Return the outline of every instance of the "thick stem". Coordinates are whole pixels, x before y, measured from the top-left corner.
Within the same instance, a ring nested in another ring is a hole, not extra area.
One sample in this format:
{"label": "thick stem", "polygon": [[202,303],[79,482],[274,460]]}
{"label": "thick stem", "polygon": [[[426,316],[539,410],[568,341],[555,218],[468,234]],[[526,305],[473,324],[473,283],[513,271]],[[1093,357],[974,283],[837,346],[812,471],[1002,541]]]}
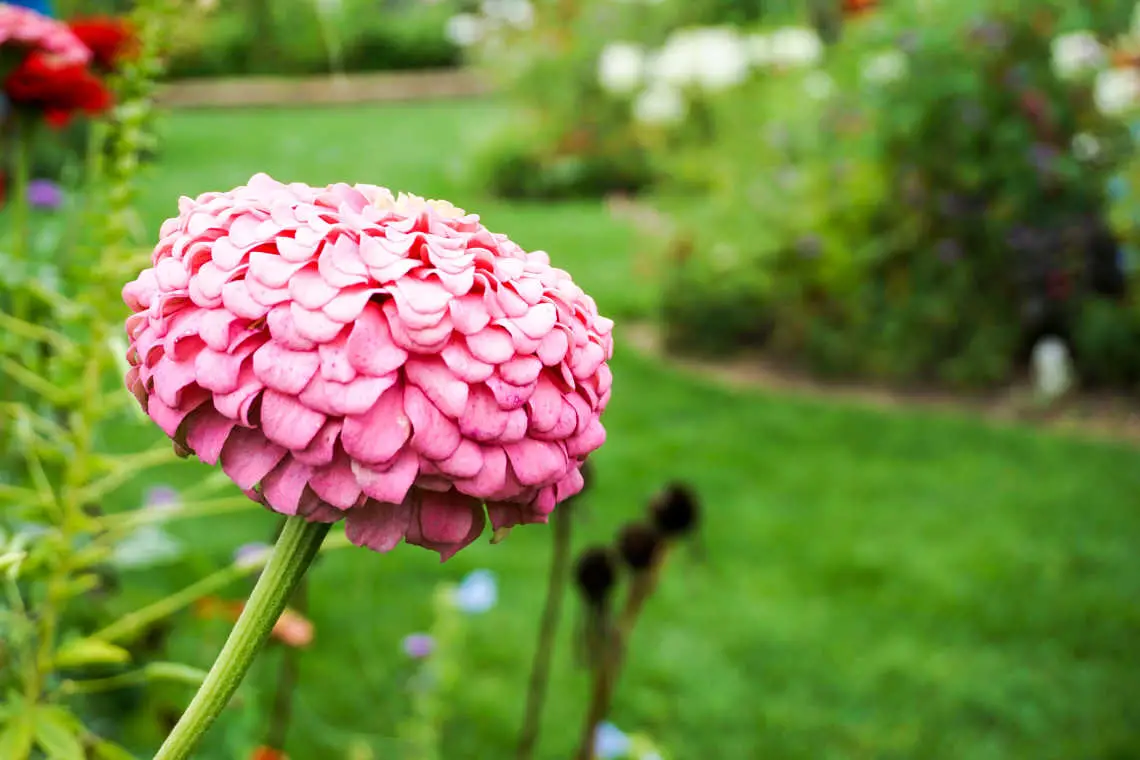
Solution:
{"label": "thick stem", "polygon": [[155,756],[155,760],[182,760],[189,757],[203,736],[227,705],[268,638],[294,590],[315,557],[330,528],[329,524],[310,522],[299,516],[289,518],[268,562],[227,641],[204,682],[180,720]]}
{"label": "thick stem", "polygon": [[[293,694],[299,674],[299,649],[287,647],[283,650],[278,675],[278,680],[264,746],[283,751],[292,717]],[[302,578],[295,592],[294,609],[302,615],[307,614],[308,601],[307,582]],[[284,521],[278,528],[274,537],[275,542],[284,528]]]}
{"label": "thick stem", "polygon": [[572,522],[573,516],[570,503],[556,511],[553,518],[553,548],[546,600],[528,690],[524,723],[517,751],[517,759],[522,760],[531,760],[538,739],[548,683],[555,638],[559,622],[571,551]]}

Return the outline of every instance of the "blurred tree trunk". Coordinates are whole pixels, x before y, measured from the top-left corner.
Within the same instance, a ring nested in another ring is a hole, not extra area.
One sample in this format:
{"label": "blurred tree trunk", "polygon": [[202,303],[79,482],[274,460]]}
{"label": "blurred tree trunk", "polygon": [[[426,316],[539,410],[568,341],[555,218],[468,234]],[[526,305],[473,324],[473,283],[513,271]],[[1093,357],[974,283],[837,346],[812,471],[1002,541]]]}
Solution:
{"label": "blurred tree trunk", "polygon": [[272,73],[271,68],[264,62],[273,60],[276,43],[271,0],[245,0],[245,16],[252,32],[251,38],[256,42],[245,52],[246,58],[245,70],[250,73]]}

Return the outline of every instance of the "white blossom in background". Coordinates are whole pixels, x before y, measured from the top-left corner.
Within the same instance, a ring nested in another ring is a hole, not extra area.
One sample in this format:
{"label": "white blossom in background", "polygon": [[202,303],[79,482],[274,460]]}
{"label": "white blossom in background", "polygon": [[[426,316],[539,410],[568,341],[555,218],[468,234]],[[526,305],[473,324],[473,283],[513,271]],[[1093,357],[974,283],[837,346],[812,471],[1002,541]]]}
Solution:
{"label": "white blossom in background", "polygon": [[908,63],[905,55],[901,51],[889,50],[875,55],[869,58],[862,67],[861,74],[864,80],[872,84],[883,85],[900,79],[906,74]]}
{"label": "white blossom in background", "polygon": [[767,34],[751,34],[746,39],[746,43],[750,59],[752,64],[757,67],[765,67],[773,63],[773,45],[771,36]]}
{"label": "white blossom in background", "polygon": [[180,558],[183,552],[182,546],[168,534],[156,525],[144,525],[130,534],[123,540],[116,544],[109,563],[121,570],[137,570],[170,563]]}
{"label": "white blossom in background", "polygon": [[478,15],[467,13],[461,13],[450,18],[447,22],[445,29],[445,35],[448,40],[459,47],[469,47],[476,44],[483,39],[485,32],[485,22]]}
{"label": "white blossom in background", "polygon": [[804,27],[785,27],[775,31],[770,35],[771,51],[771,63],[786,67],[804,67],[814,65],[822,59],[824,50],[823,42],[814,30]]}
{"label": "white blossom in background", "polygon": [[828,98],[835,92],[835,84],[833,79],[827,74],[821,71],[813,71],[804,78],[803,86],[806,94],[811,98],[815,100],[823,100]]}
{"label": "white blossom in background", "polygon": [[680,90],[668,84],[662,83],[656,83],[640,93],[633,103],[633,115],[636,120],[643,123],[658,126],[674,124],[683,120],[687,112],[687,104]]}
{"label": "white blossom in background", "polygon": [[1052,64],[1055,73],[1062,79],[1071,79],[1101,68],[1107,61],[1106,51],[1092,32],[1082,31],[1059,36],[1051,42]]}
{"label": "white blossom in background", "polygon": [[1101,152],[1100,144],[1096,137],[1090,134],[1081,132],[1075,135],[1072,141],[1072,150],[1074,157],[1081,161],[1090,161],[1096,158]]}
{"label": "white blossom in background", "polygon": [[1070,352],[1064,341],[1054,336],[1048,336],[1039,340],[1033,348],[1031,362],[1035,388],[1039,396],[1046,401],[1055,400],[1068,391],[1073,385],[1074,374]]}
{"label": "white blossom in background", "polygon": [[1101,72],[1097,75],[1094,86],[1094,100],[1097,107],[1103,114],[1111,116],[1121,115],[1135,106],[1140,95],[1140,72],[1132,68],[1110,69]]}
{"label": "white blossom in background", "polygon": [[598,77],[600,85],[608,92],[615,94],[627,94],[638,88],[643,80],[646,63],[646,54],[640,45],[623,42],[612,42],[603,49],[598,62]]}
{"label": "white blossom in background", "polygon": [[746,80],[750,72],[750,58],[745,39],[733,29],[725,27],[707,27],[682,30],[673,34],[654,58],[650,67],[652,77],[676,88],[695,87],[712,91],[727,89]]}
{"label": "white blossom in background", "polygon": [[529,0],[483,0],[481,7],[481,12],[487,19],[520,29],[527,29],[532,27],[534,22],[534,8]]}

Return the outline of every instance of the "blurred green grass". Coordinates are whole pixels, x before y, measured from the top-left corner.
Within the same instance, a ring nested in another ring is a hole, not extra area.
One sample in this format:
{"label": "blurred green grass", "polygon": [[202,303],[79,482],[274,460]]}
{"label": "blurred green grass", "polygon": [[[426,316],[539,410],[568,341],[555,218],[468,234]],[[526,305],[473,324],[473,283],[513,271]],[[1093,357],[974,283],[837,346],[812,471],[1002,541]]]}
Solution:
{"label": "blurred green grass", "polygon": [[[575,543],[604,540],[668,478],[688,479],[702,492],[707,510],[703,560],[680,552],[641,626],[612,719],[625,730],[650,733],[674,759],[1055,758],[1118,760],[1140,756],[1140,604],[1140,467],[1136,450],[926,412],[879,412],[833,403],[724,389],[637,355],[619,342],[614,362],[615,397],[606,418],[610,442],[596,455],[598,477]],[[531,526],[494,548],[483,540],[442,567],[429,552],[404,546],[387,556],[349,550],[325,557],[309,577],[317,641],[305,654],[289,748],[294,759],[343,757],[351,737],[364,737],[382,757],[400,756],[393,738],[407,708],[403,682],[409,671],[399,640],[430,625],[430,595],[435,584],[484,566],[500,574],[498,608],[471,621],[461,687],[449,700],[443,758],[499,758],[513,751],[542,596],[549,531]],[[530,248],[543,247],[597,299],[604,313],[638,316],[655,303],[654,283],[631,274],[632,235],[594,203],[533,206],[493,203],[455,175],[468,139],[500,116],[492,103],[454,102],[352,109],[185,112],[170,115],[161,163],[146,179],[143,210],[149,234],[174,210],[177,196],[241,184],[255,171],[306,182],[361,181],[452,199]],[[178,526],[177,533],[194,551],[176,566],[127,576],[123,606],[184,585],[226,561],[241,542],[267,539],[276,524],[271,514],[255,512]],[[586,683],[571,661],[572,604],[564,629],[539,758],[568,758],[581,720]],[[229,712],[200,757],[232,758],[236,737],[259,737],[275,671],[271,655],[256,667],[248,708]],[[222,624],[187,623],[173,638],[173,654],[206,667],[225,634]],[[150,484],[194,484],[206,468],[185,462],[120,493],[120,507],[138,504]],[[138,438],[139,429],[124,425],[113,444]],[[163,688],[158,694],[178,705],[190,695]]]}

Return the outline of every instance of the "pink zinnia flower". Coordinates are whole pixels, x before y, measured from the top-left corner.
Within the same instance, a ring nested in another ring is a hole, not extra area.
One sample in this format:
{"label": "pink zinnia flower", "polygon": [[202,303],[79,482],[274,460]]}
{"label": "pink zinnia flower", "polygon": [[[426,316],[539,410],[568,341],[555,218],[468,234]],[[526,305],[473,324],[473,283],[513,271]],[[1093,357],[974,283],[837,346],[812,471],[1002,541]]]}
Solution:
{"label": "pink zinnia flower", "polygon": [[274,511],[329,523],[345,517],[348,537],[356,544],[387,552],[403,539],[450,556],[483,533],[486,511],[495,529],[546,520],[556,504],[582,489],[581,465],[606,437],[599,418],[611,395],[612,322],[598,315],[594,302],[541,252],[529,253],[449,203],[393,194],[377,186],[283,184],[259,174],[245,187],[180,200],[180,216],[163,224],[151,267],[123,289],[131,310],[128,385],[149,415],[182,449],[221,466],[233,482]]}
{"label": "pink zinnia flower", "polygon": [[16,45],[43,52],[51,57],[52,61],[62,66],[88,63],[92,56],[91,52],[66,24],[29,9],[0,2],[0,47]]}

